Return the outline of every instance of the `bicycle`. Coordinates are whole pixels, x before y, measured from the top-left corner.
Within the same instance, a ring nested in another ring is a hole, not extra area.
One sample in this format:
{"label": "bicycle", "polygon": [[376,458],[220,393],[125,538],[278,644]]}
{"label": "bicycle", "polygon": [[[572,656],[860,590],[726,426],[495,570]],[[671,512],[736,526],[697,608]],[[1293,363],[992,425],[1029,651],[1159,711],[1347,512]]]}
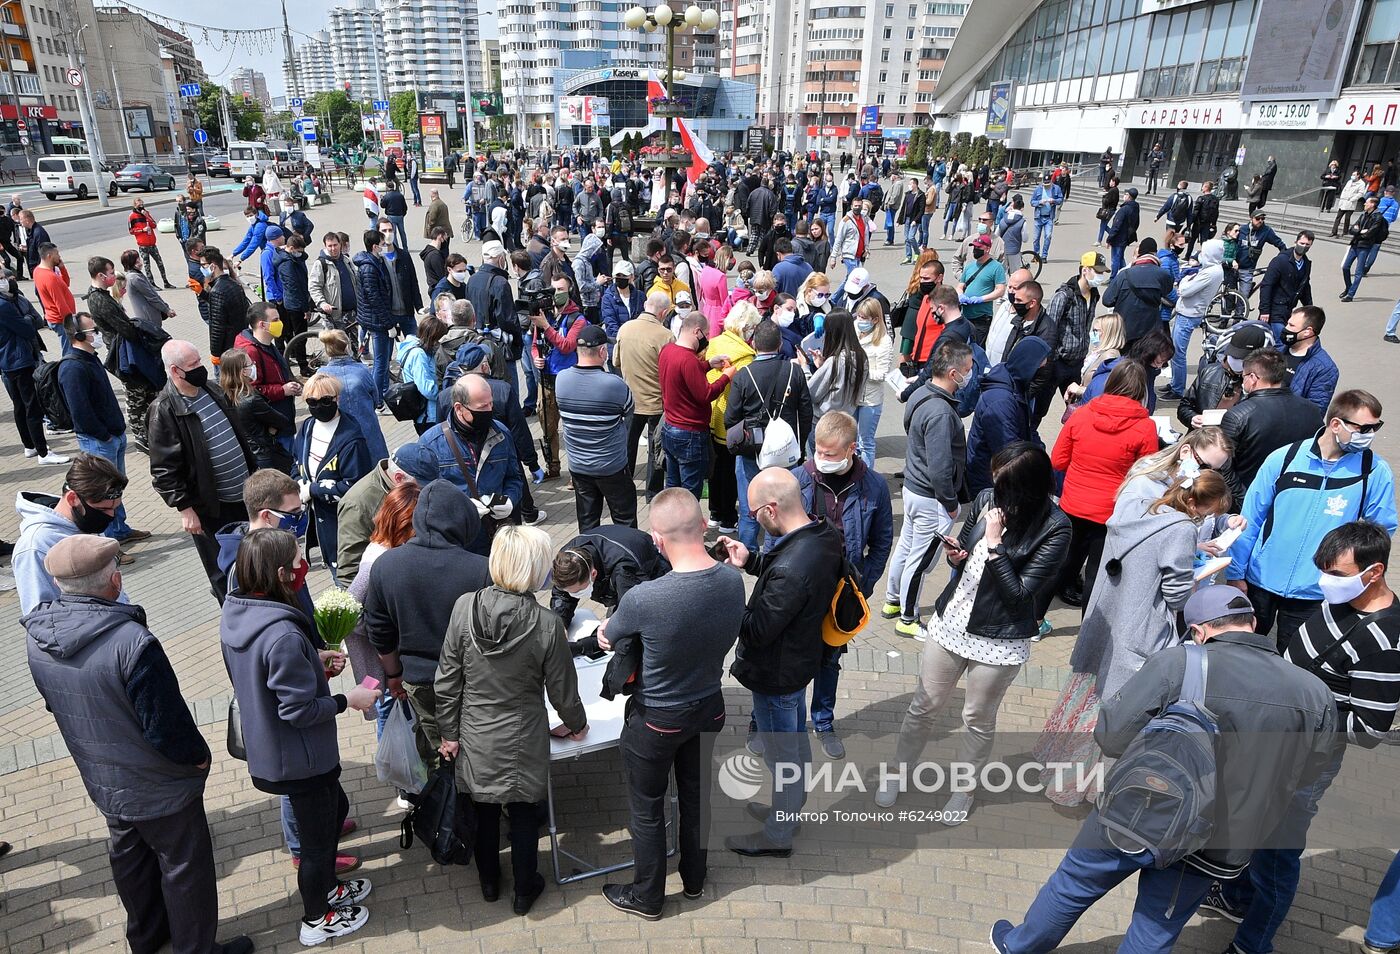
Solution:
{"label": "bicycle", "polygon": [[1032,273],[1032,280],[1038,279],[1044,264],[1043,259],[1034,251],[1029,250],[1021,252],[1020,267]]}
{"label": "bicycle", "polygon": [[308,330],[293,337],[286,346],[286,358],[289,365],[304,371],[309,368],[313,372],[318,371],[329,362],[324,346],[319,339],[320,332],[327,329],[342,330],[349,337],[351,346],[350,355],[359,356],[360,325],[355,318],[331,319],[323,315],[311,323]]}
{"label": "bicycle", "polygon": [[[1250,288],[1249,296],[1242,293],[1236,288],[1222,287],[1210,304],[1202,321],[1209,331],[1217,334],[1249,319],[1251,308],[1250,300],[1259,288],[1256,281]],[[1252,269],[1251,274],[1256,278],[1263,273],[1264,269]]]}

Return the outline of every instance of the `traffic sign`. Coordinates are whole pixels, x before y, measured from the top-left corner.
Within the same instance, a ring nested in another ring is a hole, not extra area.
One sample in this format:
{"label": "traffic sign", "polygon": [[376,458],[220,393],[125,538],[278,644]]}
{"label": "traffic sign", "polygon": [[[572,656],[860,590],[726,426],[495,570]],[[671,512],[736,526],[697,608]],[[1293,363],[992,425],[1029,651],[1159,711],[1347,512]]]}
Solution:
{"label": "traffic sign", "polygon": [[300,97],[292,97],[289,101],[289,107],[301,108],[304,104],[304,100]]}
{"label": "traffic sign", "polygon": [[377,112],[387,112],[390,108],[390,104],[388,100],[375,100],[373,103],[373,109]]}
{"label": "traffic sign", "polygon": [[202,93],[202,87],[197,83],[189,83],[180,85],[180,96],[183,98],[191,98],[200,96]]}
{"label": "traffic sign", "polygon": [[21,132],[26,131],[27,125],[23,118],[17,118],[16,123],[17,129]]}
{"label": "traffic sign", "polygon": [[302,138],[304,142],[317,142],[317,133],[313,130],[307,130],[302,132]]}
{"label": "traffic sign", "polygon": [[302,132],[304,124],[306,120],[303,118],[298,118],[294,120],[292,124],[295,130]]}
{"label": "traffic sign", "polygon": [[196,143],[202,145],[208,142],[208,134],[204,129],[200,128],[193,131],[193,138]]}
{"label": "traffic sign", "polygon": [[65,79],[68,84],[74,87],[81,87],[83,83],[83,75],[80,69],[74,68],[70,68],[65,71]]}

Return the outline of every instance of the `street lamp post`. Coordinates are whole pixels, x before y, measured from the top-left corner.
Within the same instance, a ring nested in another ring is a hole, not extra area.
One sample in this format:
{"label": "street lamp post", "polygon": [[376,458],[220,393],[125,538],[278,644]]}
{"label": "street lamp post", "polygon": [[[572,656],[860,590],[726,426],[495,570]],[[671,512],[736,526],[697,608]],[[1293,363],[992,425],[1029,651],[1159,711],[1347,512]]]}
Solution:
{"label": "street lamp post", "polygon": [[98,160],[103,151],[101,145],[95,110],[91,97],[91,79],[86,69],[86,61],[81,42],[82,32],[89,27],[85,23],[75,34],[67,52],[69,67],[78,71],[82,81],[82,87],[78,98],[80,118],[84,128],[84,136],[87,146],[89,161],[93,171],[100,206],[104,208],[109,206],[108,190],[104,188],[102,179],[103,163]]}
{"label": "street lamp post", "polygon": [[719,13],[713,9],[702,9],[693,3],[680,15],[664,2],[649,11],[641,6],[635,6],[627,10],[623,19],[624,25],[631,29],[640,29],[649,34],[659,28],[667,31],[666,71],[664,77],[666,100],[672,105],[665,112],[665,140],[666,158],[670,158],[674,142],[674,119],[678,112],[674,107],[675,103],[673,91],[677,76],[674,63],[675,53],[675,34],[686,30],[713,31],[719,26]]}

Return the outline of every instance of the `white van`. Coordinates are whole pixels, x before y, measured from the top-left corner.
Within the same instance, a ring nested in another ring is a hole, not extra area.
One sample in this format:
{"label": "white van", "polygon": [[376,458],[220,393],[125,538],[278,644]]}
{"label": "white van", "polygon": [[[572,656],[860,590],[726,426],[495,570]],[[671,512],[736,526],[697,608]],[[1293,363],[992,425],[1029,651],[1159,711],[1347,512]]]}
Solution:
{"label": "white van", "polygon": [[275,166],[275,161],[271,150],[265,143],[259,142],[236,141],[229,143],[228,154],[231,176],[238,179],[251,175],[260,179],[267,168]]}
{"label": "white van", "polygon": [[105,187],[109,196],[117,195],[117,187],[113,176],[107,172],[94,172],[91,161],[87,156],[69,155],[52,155],[38,158],[37,171],[40,189],[48,200],[53,201],[60,195],[74,195],[83,200]]}

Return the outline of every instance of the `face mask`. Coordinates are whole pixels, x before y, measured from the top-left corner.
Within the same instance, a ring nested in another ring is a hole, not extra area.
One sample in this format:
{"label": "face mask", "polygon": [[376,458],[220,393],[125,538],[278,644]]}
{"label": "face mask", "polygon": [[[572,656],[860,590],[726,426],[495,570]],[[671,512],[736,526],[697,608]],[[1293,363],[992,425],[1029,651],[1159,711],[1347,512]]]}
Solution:
{"label": "face mask", "polygon": [[795,312],[788,309],[778,309],[773,314],[773,318],[780,328],[786,328],[791,325],[795,317]]}
{"label": "face mask", "polygon": [[1226,368],[1238,376],[1243,374],[1243,359],[1236,358],[1227,354],[1224,358],[1224,363]]}
{"label": "face mask", "polygon": [[338,407],[338,401],[331,399],[312,399],[307,402],[309,412],[314,419],[320,422],[328,422],[334,419],[339,412]]}
{"label": "face mask", "polygon": [[213,274],[213,270],[211,266],[203,265],[200,268],[200,273],[206,280],[212,278]]}
{"label": "face mask", "polygon": [[1017,301],[1013,303],[1013,309],[1017,315],[1023,318],[1030,312],[1030,306],[1028,302],[1023,302]]}
{"label": "face mask", "polygon": [[268,329],[271,335],[275,338],[281,338],[284,328],[284,322],[280,319],[276,319],[269,322]]}
{"label": "face mask", "polygon": [[570,297],[568,291],[556,291],[553,295],[553,302],[556,308],[561,308],[568,304]]}
{"label": "face mask", "polygon": [[815,468],[821,473],[831,475],[844,473],[850,469],[853,461],[849,458],[843,458],[839,460],[815,460]]}
{"label": "face mask", "polygon": [[979,247],[974,247],[972,250],[972,254],[975,259],[980,259],[986,256],[987,252],[986,249]]}
{"label": "face mask", "polygon": [[630,284],[630,279],[628,278],[619,276],[614,279],[616,286],[621,289],[627,288]]}
{"label": "face mask", "polygon": [[1089,280],[1090,287],[1101,288],[1106,286],[1111,279],[1110,273],[1100,273],[1096,272]]}
{"label": "face mask", "polygon": [[1284,330],[1280,336],[1281,342],[1285,345],[1290,347],[1299,341],[1299,332],[1287,330]]}
{"label": "face mask", "polygon": [[750,273],[740,273],[740,284],[747,288],[751,287],[753,282],[753,275]]}
{"label": "face mask", "polygon": [[203,388],[207,381],[208,375],[208,370],[202,364],[194,368],[182,371],[185,381],[190,385],[197,388]]}
{"label": "face mask", "polygon": [[298,538],[304,537],[309,525],[310,515],[308,510],[302,509],[299,513],[291,514],[278,511],[268,511],[277,517],[277,529],[293,533]]}
{"label": "face mask", "polygon": [[102,334],[99,332],[93,332],[90,337],[89,340],[94,349],[100,349],[104,348],[105,344]]}
{"label": "face mask", "polygon": [[246,376],[250,382],[257,382],[257,365],[249,365],[245,372]]}
{"label": "face mask", "polygon": [[1101,335],[1097,329],[1091,329],[1089,333],[1089,341],[1092,347],[1098,347],[1101,341]]}
{"label": "face mask", "polygon": [[926,295],[932,292],[936,286],[937,283],[933,281],[920,281],[919,288],[920,292]]}
{"label": "face mask", "polygon": [[1299,258],[1305,258],[1311,246],[1295,245],[1294,248],[1294,254]]}
{"label": "face mask", "polygon": [[677,305],[676,308],[676,315],[682,319],[688,316],[693,312],[693,308],[690,306]]}
{"label": "face mask", "polygon": [[977,231],[979,235],[987,234],[989,230],[988,224],[979,222],[977,226]]}
{"label": "face mask", "polygon": [[80,505],[82,510],[75,508],[72,519],[79,531],[86,534],[102,534],[114,520],[114,515],[106,513],[83,501]]}
{"label": "face mask", "polygon": [[1341,450],[1347,453],[1359,453],[1369,448],[1372,444],[1376,435],[1375,432],[1367,433],[1347,431],[1344,426],[1343,432],[1348,435],[1349,439],[1344,441],[1338,436],[1338,443]]}
{"label": "face mask", "polygon": [[817,307],[821,307],[827,304],[830,297],[828,293],[818,293],[810,296],[809,299],[810,304]]}
{"label": "face mask", "polygon": [[1320,576],[1318,583],[1326,603],[1333,604],[1341,604],[1348,603],[1357,598],[1365,591],[1367,585],[1362,578],[1366,570],[1354,576],[1342,577],[1324,573]]}
{"label": "face mask", "polygon": [[864,335],[871,333],[875,325],[872,320],[861,319],[857,319],[855,323],[856,328],[859,334]]}
{"label": "face mask", "polygon": [[596,237],[602,238],[606,236],[606,228],[596,228],[593,233]]}
{"label": "face mask", "polygon": [[383,238],[381,244],[383,247],[392,248],[395,243],[395,237],[394,233],[390,232],[388,233],[382,233]]}
{"label": "face mask", "polygon": [[701,335],[697,340],[697,346],[696,348],[697,354],[701,354],[706,351],[709,343],[709,339],[707,335]]}
{"label": "face mask", "polygon": [[245,221],[251,226],[256,220],[256,216],[245,216]]}
{"label": "face mask", "polygon": [[309,565],[305,560],[301,560],[292,570],[292,579],[290,584],[292,592],[295,593],[304,588],[306,579],[309,571]]}
{"label": "face mask", "polygon": [[474,435],[483,436],[489,432],[494,416],[493,408],[484,410],[471,410],[472,420],[468,428]]}

